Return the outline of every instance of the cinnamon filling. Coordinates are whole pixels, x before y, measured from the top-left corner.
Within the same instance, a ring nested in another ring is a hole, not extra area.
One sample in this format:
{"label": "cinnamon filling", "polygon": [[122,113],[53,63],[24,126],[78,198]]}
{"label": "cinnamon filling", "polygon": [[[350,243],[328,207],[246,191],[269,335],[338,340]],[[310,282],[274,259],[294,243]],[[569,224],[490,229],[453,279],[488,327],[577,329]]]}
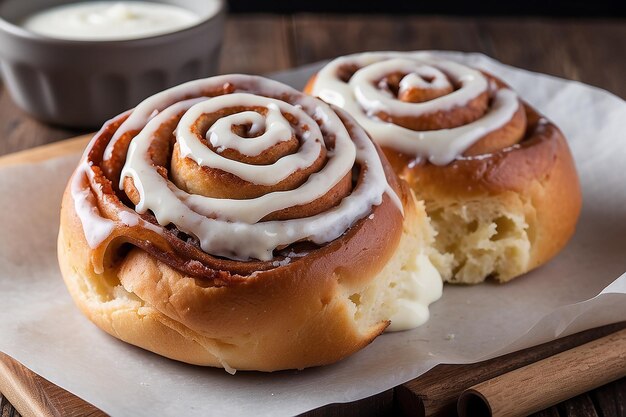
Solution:
{"label": "cinnamon filling", "polygon": [[526,134],[525,112],[519,98],[508,86],[491,75],[453,61],[449,61],[424,52],[377,52],[359,54],[338,58],[324,67],[308,85],[307,90],[317,96],[350,112],[380,145],[411,156],[418,161],[427,161],[437,165],[447,165],[459,158],[491,154],[519,143]]}
{"label": "cinnamon filling", "polygon": [[[260,184],[186,156],[177,137],[181,128],[181,120],[190,110],[173,111],[190,98],[186,96],[184,100],[154,114],[144,128],[134,129],[127,113],[113,120],[95,136],[85,160],[85,176],[95,197],[99,216],[116,222],[113,232],[94,252],[103,262],[116,263],[127,250],[128,244],[139,247],[169,265],[185,273],[203,280],[208,285],[225,285],[240,281],[254,272],[278,268],[323,246],[324,242],[303,239],[276,246],[272,260],[251,259],[243,261],[224,256],[216,256],[202,249],[203,241],[193,233],[186,232],[172,221],[168,224],[156,219],[158,215],[150,209],[137,216],[145,194],[144,184],[137,184],[137,178],[123,173],[130,154],[139,150],[130,143],[140,136],[148,143],[143,157],[147,164],[180,199],[207,198],[241,202],[278,193],[296,190],[310,182],[330,164],[335,152],[339,134],[330,129],[328,120],[316,113],[313,119],[302,120],[295,114],[288,111],[254,105],[233,106],[201,113],[190,126],[190,132],[202,145],[226,160],[249,166],[269,167],[286,157],[298,155],[303,146],[319,150],[309,165],[297,168],[282,180],[270,185]],[[357,189],[363,189],[367,181],[366,172],[377,169],[358,161],[326,191],[308,203],[292,205],[270,212],[259,220],[259,224],[313,218],[338,206]],[[340,116],[338,120],[349,137],[367,138],[359,128]],[[203,97],[215,97],[226,91],[237,91],[232,84],[216,90],[203,92]],[[221,121],[248,117],[254,121],[232,122],[227,129],[228,136],[218,126]],[[269,140],[272,145],[256,151],[253,141]],[[206,218],[224,221],[218,213],[201,212]],[[129,123],[132,129],[122,131],[121,126]],[[228,140],[238,140],[236,146],[230,146]],[[385,179],[385,169],[379,170]],[[195,101],[185,108],[192,109]],[[153,125],[158,116],[158,127]],[[117,185],[123,177],[120,190]]]}

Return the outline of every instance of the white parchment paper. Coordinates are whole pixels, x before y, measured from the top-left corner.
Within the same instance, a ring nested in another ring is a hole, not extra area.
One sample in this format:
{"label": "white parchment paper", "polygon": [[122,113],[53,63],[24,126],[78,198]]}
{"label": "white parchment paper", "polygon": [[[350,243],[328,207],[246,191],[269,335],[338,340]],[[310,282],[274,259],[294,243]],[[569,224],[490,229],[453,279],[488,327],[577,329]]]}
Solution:
{"label": "white parchment paper", "polygon": [[[340,363],[327,367],[269,374],[240,372],[232,376],[221,370],[196,367],[177,363],[120,342],[97,329],[77,311],[65,289],[56,262],[56,239],[61,192],[79,156],[74,155],[36,164],[0,168],[0,349],[39,374],[115,416],[294,415],[329,403],[351,401],[375,394],[420,375],[439,363],[467,363],[520,349],[582,330],[626,319],[626,102],[604,91],[577,83],[508,67],[481,55],[449,55],[498,75],[562,128],[571,144],[583,186],[584,205],[576,235],[566,249],[549,264],[507,285],[486,284],[473,287],[445,286],[443,298],[432,306],[431,321],[417,330],[383,335],[367,348]],[[310,66],[276,76],[299,88],[318,66]]]}

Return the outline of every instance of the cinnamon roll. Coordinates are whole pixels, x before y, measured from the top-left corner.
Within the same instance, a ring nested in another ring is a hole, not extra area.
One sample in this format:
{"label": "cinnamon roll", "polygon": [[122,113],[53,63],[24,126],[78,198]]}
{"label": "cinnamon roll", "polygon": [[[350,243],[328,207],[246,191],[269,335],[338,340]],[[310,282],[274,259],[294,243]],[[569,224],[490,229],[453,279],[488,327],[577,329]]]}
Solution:
{"label": "cinnamon roll", "polygon": [[117,338],[165,356],[188,363],[243,370],[270,371],[329,364],[363,348],[386,329],[401,330],[418,326],[428,319],[428,305],[441,296],[441,277],[428,258],[429,246],[433,236],[423,205],[416,202],[408,187],[397,178],[382,153],[347,113],[279,83],[255,76],[227,75],[190,82],[150,97],[133,109],[107,122],[91,141],[64,194],[59,237],[59,262],[67,286],[77,305],[95,324]]}
{"label": "cinnamon roll", "polygon": [[558,128],[521,99],[511,88],[493,75],[425,52],[381,52],[358,54],[334,59],[309,81],[306,91],[349,112],[382,148],[397,174],[408,182],[419,199],[425,201],[426,209],[437,233],[435,246],[439,255],[432,257],[446,282],[478,284],[489,277],[505,282],[545,263],[562,249],[573,234],[581,205],[581,194],[575,166],[565,138]]}

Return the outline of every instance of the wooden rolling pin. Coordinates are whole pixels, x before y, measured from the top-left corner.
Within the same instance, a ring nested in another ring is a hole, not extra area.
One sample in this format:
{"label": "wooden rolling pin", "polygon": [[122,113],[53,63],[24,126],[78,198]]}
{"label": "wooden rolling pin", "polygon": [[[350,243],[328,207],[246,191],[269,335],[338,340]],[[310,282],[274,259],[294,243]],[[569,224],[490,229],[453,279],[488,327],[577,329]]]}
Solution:
{"label": "wooden rolling pin", "polygon": [[626,376],[626,329],[620,331],[542,360],[475,385],[462,393],[458,402],[458,413],[460,417],[480,417],[484,416],[503,417],[525,416],[539,411],[565,400]]}
{"label": "wooden rolling pin", "polygon": [[611,334],[626,328],[626,322],[622,322],[588,330],[519,351],[485,361],[466,365],[439,365],[427,373],[396,388],[395,395],[400,411],[407,415],[422,417],[445,417],[456,415],[458,400],[463,391],[478,384],[514,370]]}

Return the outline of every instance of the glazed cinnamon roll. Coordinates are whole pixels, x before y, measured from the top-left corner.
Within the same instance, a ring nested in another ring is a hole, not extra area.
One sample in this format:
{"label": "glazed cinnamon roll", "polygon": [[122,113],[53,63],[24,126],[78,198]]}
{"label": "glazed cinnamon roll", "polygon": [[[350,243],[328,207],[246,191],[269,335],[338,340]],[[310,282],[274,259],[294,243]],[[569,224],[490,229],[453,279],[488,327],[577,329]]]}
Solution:
{"label": "glazed cinnamon roll", "polygon": [[441,296],[441,277],[427,257],[432,234],[425,211],[395,174],[367,134],[344,112],[279,83],[255,76],[229,75],[190,82],[148,98],[134,109],[107,122],[92,140],[67,187],[63,200],[59,241],[59,263],[69,291],[80,308],[93,322],[113,336],[164,356],[189,363],[234,369],[270,371],[329,364],[361,349],[386,329],[399,330],[416,327],[428,319],[428,305]]}
{"label": "glazed cinnamon roll", "polygon": [[334,59],[309,81],[306,91],[349,112],[382,148],[396,172],[407,181],[419,199],[423,200],[437,233],[435,245],[440,255],[432,257],[446,281],[459,283],[480,283],[490,276],[503,283],[545,263],[562,249],[573,234],[581,205],[581,196],[577,174],[566,140],[558,128],[521,99],[510,87],[492,75],[425,52],[381,52],[358,54]]}

